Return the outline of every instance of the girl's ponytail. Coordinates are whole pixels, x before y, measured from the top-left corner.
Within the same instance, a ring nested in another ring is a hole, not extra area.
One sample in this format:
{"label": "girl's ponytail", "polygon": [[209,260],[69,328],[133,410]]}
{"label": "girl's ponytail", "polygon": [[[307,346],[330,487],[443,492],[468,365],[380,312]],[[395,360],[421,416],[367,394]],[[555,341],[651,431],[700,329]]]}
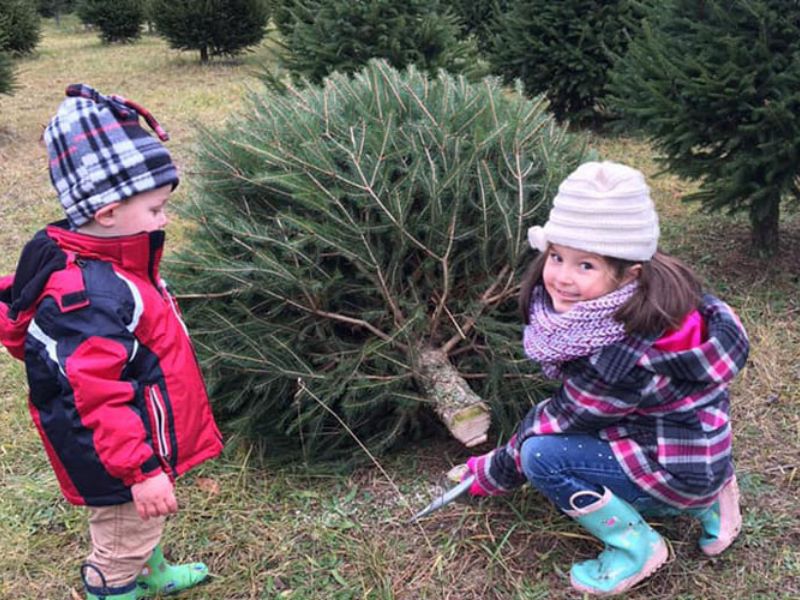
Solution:
{"label": "girl's ponytail", "polygon": [[678,328],[686,316],[699,306],[702,296],[702,286],[694,272],[684,263],[678,259],[657,251],[651,260],[641,263],[642,270],[638,280],[639,288],[632,298],[616,312],[615,319],[623,324],[629,334],[658,335],[666,330]]}

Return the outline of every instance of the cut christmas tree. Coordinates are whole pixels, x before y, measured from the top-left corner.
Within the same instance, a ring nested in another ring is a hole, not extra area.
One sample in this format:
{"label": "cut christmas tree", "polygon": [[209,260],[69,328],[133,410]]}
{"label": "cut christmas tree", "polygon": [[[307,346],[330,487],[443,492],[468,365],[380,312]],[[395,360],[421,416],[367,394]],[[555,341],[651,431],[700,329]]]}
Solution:
{"label": "cut christmas tree", "polygon": [[529,99],[489,78],[477,84],[443,72],[434,79],[412,68],[400,73],[383,61],[373,61],[355,77],[334,74],[321,86],[309,85],[280,94],[269,89],[251,96],[248,107],[221,129],[202,132],[198,174],[200,185],[186,212],[195,225],[189,245],[169,264],[190,328],[200,351],[218,416],[228,421],[229,430],[259,442],[273,457],[286,450],[301,451],[306,460],[351,457],[359,447],[376,454],[430,432],[436,413],[455,437],[470,446],[485,441],[491,415],[499,433],[510,430],[520,416],[547,391],[537,371],[521,352],[521,324],[516,303],[519,276],[531,255],[526,239],[527,227],[543,221],[559,182],[583,159],[584,144],[555,123],[542,99]]}

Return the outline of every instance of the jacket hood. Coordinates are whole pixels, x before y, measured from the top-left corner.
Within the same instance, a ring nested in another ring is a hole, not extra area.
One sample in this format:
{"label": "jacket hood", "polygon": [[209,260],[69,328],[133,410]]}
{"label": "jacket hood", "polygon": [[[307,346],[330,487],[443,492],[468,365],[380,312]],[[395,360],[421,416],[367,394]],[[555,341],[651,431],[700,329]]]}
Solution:
{"label": "jacket hood", "polygon": [[8,305],[8,315],[11,320],[16,319],[17,315],[33,305],[43,290],[50,277],[53,273],[66,267],[67,261],[66,253],[43,231],[39,231],[23,248],[11,285],[0,291],[0,301]]}
{"label": "jacket hood", "polygon": [[746,332],[738,318],[728,305],[711,295],[705,294],[698,309],[705,329],[705,336],[702,342],[686,350],[668,351],[658,348],[656,337],[632,336],[626,341],[610,345],[589,358],[592,365],[607,382],[614,383],[623,379],[637,364],[650,371],[678,380],[707,384],[729,383],[745,365],[749,350],[749,343]]}
{"label": "jacket hood", "polygon": [[24,346],[29,324],[34,317],[36,303],[52,275],[67,266],[67,254],[41,230],[23,248],[15,274],[0,278],[0,341],[14,357],[22,359],[24,355]]}
{"label": "jacket hood", "polygon": [[699,310],[705,324],[707,332],[705,339],[699,344],[689,349],[680,351],[665,351],[653,349],[645,354],[641,362],[644,367],[656,373],[680,380],[711,384],[728,384],[745,365],[749,350],[749,341],[743,326],[734,312],[727,304],[710,295],[705,295]]}

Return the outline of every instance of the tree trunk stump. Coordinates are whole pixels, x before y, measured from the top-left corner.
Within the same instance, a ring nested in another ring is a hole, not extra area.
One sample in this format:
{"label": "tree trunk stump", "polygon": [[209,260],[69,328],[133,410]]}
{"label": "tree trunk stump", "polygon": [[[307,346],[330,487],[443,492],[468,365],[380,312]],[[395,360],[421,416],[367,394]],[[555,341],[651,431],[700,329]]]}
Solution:
{"label": "tree trunk stump", "polygon": [[468,447],[476,446],[486,441],[491,420],[489,408],[483,400],[473,392],[465,380],[450,362],[445,352],[435,348],[426,348],[420,354],[418,360],[418,378],[427,396],[434,402],[434,410],[454,437]]}

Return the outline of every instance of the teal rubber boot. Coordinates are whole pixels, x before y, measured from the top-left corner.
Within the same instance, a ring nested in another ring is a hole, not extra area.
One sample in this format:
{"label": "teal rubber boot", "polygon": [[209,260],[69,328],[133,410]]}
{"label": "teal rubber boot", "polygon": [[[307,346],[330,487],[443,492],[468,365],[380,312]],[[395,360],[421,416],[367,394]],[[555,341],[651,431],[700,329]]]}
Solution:
{"label": "teal rubber boot", "polygon": [[[81,567],[80,571],[82,580],[86,591],[86,600],[137,600],[137,586],[135,581],[123,586],[113,587],[109,587],[103,574],[97,567],[90,563],[84,563]],[[101,585],[95,586],[89,584],[86,575],[88,571],[94,571],[99,577],[101,581]]]}
{"label": "teal rubber boot", "polygon": [[180,565],[171,565],[165,560],[161,546],[157,544],[136,582],[138,589],[136,598],[147,598],[158,594],[167,595],[176,593],[194,586],[206,579],[209,574],[207,566],[202,563],[192,563]]}
{"label": "teal rubber boot", "polygon": [[739,534],[742,524],[742,518],[739,505],[740,495],[737,481],[735,476],[723,487],[716,502],[710,508],[687,511],[700,521],[703,531],[698,544],[702,552],[709,556],[717,556],[729,547]]}
{"label": "teal rubber boot", "polygon": [[[648,525],[631,505],[614,495],[607,488],[602,496],[594,492],[579,492],[570,499],[571,510],[566,513],[577,520],[582,526],[605,544],[603,552],[595,559],[575,564],[571,569],[571,585],[578,591],[596,595],[613,595],[626,591],[647,577],[667,561],[668,555],[667,547],[662,537]],[[575,507],[574,500],[581,495],[597,496],[597,501],[583,508]]]}

